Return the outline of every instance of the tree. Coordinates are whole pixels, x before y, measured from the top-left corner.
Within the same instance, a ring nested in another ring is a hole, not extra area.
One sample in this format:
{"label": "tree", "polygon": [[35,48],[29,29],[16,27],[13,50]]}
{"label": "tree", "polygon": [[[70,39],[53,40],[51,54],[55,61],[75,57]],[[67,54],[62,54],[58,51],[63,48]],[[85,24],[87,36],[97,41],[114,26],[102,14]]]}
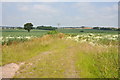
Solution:
{"label": "tree", "polygon": [[100,27],[93,27],[93,29],[98,29],[99,31]]}
{"label": "tree", "polygon": [[81,28],[85,28],[85,26],[81,26]]}
{"label": "tree", "polygon": [[29,33],[32,28],[33,30],[33,24],[31,23],[27,23],[25,25],[24,23],[24,28],[26,31],[27,29]]}

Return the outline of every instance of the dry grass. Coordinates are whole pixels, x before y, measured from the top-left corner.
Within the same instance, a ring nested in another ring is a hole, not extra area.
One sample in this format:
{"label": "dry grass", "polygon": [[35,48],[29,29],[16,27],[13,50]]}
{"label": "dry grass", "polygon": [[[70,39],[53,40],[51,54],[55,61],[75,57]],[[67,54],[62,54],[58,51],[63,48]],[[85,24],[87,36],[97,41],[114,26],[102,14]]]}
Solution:
{"label": "dry grass", "polygon": [[14,44],[9,46],[3,46],[3,50],[2,48],[3,54],[3,64],[1,65],[7,64],[12,62],[16,63],[25,62],[25,63],[16,74],[15,77],[18,78],[69,78],[67,77],[75,78],[73,77],[82,78],[117,78],[118,76],[118,61],[117,63],[118,55],[118,48],[115,46],[110,46],[108,45],[107,47],[100,45],[94,46],[87,43],[78,43],[74,41],[70,40],[66,40],[62,37],[66,36],[63,34],[59,34],[55,35],[46,35],[41,38],[37,38],[23,43]]}

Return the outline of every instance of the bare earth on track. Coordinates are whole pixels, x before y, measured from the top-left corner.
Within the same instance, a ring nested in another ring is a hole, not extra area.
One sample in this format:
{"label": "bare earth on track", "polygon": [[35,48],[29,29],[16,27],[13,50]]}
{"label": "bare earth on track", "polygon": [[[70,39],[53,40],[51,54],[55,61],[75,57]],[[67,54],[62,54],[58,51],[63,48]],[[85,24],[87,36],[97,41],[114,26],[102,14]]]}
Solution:
{"label": "bare earth on track", "polygon": [[[67,65],[65,65],[66,69],[64,73],[64,77],[67,78],[79,78],[78,75],[78,74],[75,67],[75,62],[74,53],[72,52],[68,53],[66,53],[66,58],[63,60],[66,60],[62,62],[65,64]],[[15,74],[17,74],[18,73],[19,75],[19,71],[20,67],[25,64],[24,62],[19,64],[13,63],[7,64],[1,67],[0,68],[1,71],[0,72],[2,72],[2,76],[0,76],[0,77],[5,78],[13,78]],[[35,61],[33,62],[40,61],[38,60],[43,59],[44,61],[45,57],[48,58],[47,56],[48,56],[53,53],[51,51],[47,51],[45,52],[44,52],[37,56],[33,57],[32,61],[33,60]],[[62,69],[62,66],[61,67]]]}

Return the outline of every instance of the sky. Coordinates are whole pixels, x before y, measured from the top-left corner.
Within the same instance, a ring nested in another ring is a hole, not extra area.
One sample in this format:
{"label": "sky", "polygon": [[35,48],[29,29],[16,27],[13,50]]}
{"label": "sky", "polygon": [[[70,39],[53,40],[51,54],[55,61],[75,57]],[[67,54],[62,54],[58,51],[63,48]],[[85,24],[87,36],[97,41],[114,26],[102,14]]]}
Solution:
{"label": "sky", "polygon": [[119,2],[119,0],[1,0],[1,2]]}
{"label": "sky", "polygon": [[35,27],[40,25],[44,25],[57,26],[58,22],[60,25],[60,27],[66,26],[67,27],[74,26],[72,27],[89,26],[100,26],[117,27],[118,25],[118,2],[2,2],[2,24],[0,25],[7,26],[22,26],[26,23],[29,22],[33,23],[33,24]]}

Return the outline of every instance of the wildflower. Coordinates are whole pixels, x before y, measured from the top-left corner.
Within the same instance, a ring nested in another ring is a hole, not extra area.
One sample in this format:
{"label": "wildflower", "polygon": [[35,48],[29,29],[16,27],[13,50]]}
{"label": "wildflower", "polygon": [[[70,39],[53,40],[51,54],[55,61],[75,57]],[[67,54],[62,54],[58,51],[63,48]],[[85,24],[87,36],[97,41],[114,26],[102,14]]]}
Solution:
{"label": "wildflower", "polygon": [[32,38],[28,36],[24,38],[30,39]]}

